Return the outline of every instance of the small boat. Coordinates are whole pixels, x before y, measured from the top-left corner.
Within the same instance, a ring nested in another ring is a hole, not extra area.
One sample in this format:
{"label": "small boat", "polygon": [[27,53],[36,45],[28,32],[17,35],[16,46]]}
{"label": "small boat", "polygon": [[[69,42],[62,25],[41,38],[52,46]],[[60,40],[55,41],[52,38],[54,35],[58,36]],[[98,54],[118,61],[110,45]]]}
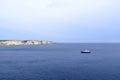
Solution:
{"label": "small boat", "polygon": [[90,51],[86,49],[86,50],[81,51],[81,53],[92,53]]}

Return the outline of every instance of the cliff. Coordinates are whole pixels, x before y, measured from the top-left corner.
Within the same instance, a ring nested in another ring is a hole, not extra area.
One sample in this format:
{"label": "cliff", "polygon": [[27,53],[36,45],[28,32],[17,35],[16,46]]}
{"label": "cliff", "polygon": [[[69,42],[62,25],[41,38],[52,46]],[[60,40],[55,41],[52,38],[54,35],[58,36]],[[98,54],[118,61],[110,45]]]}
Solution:
{"label": "cliff", "polygon": [[32,45],[45,44],[55,44],[55,42],[50,41],[46,41],[32,40],[22,40],[24,41],[18,40],[0,40],[0,46],[9,45]]}

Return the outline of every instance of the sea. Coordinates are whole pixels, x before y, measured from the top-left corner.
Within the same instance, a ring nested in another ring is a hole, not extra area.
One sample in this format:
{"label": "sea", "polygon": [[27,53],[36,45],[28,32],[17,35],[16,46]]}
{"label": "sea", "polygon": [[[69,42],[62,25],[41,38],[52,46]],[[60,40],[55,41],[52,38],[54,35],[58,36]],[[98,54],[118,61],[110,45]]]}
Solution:
{"label": "sea", "polygon": [[[0,80],[120,80],[120,43],[58,43],[60,44],[42,45],[31,45],[9,46],[0,46]],[[90,54],[82,53],[80,52],[85,49],[87,49],[91,51],[91,53]]]}

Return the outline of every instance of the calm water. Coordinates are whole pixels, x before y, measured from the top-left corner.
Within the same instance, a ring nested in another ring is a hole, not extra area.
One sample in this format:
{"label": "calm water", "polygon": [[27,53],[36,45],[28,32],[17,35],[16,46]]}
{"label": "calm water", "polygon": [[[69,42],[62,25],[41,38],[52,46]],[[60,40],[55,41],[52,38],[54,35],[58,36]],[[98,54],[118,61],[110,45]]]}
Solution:
{"label": "calm water", "polygon": [[[47,45],[27,46],[1,46],[0,49],[0,80],[120,80],[120,44],[56,44],[52,45]],[[88,49],[92,51],[92,53],[90,54],[81,54],[80,51],[84,49]]]}

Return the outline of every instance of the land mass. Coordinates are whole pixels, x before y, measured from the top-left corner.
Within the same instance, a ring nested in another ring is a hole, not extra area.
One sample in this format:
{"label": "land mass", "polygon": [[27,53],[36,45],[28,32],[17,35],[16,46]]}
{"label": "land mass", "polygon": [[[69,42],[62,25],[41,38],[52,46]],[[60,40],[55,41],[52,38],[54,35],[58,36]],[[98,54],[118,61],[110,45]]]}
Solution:
{"label": "land mass", "polygon": [[45,44],[55,44],[55,42],[50,41],[46,41],[32,40],[0,40],[0,46],[4,46],[9,45],[7,46],[12,45],[37,45],[42,44],[40,45]]}

